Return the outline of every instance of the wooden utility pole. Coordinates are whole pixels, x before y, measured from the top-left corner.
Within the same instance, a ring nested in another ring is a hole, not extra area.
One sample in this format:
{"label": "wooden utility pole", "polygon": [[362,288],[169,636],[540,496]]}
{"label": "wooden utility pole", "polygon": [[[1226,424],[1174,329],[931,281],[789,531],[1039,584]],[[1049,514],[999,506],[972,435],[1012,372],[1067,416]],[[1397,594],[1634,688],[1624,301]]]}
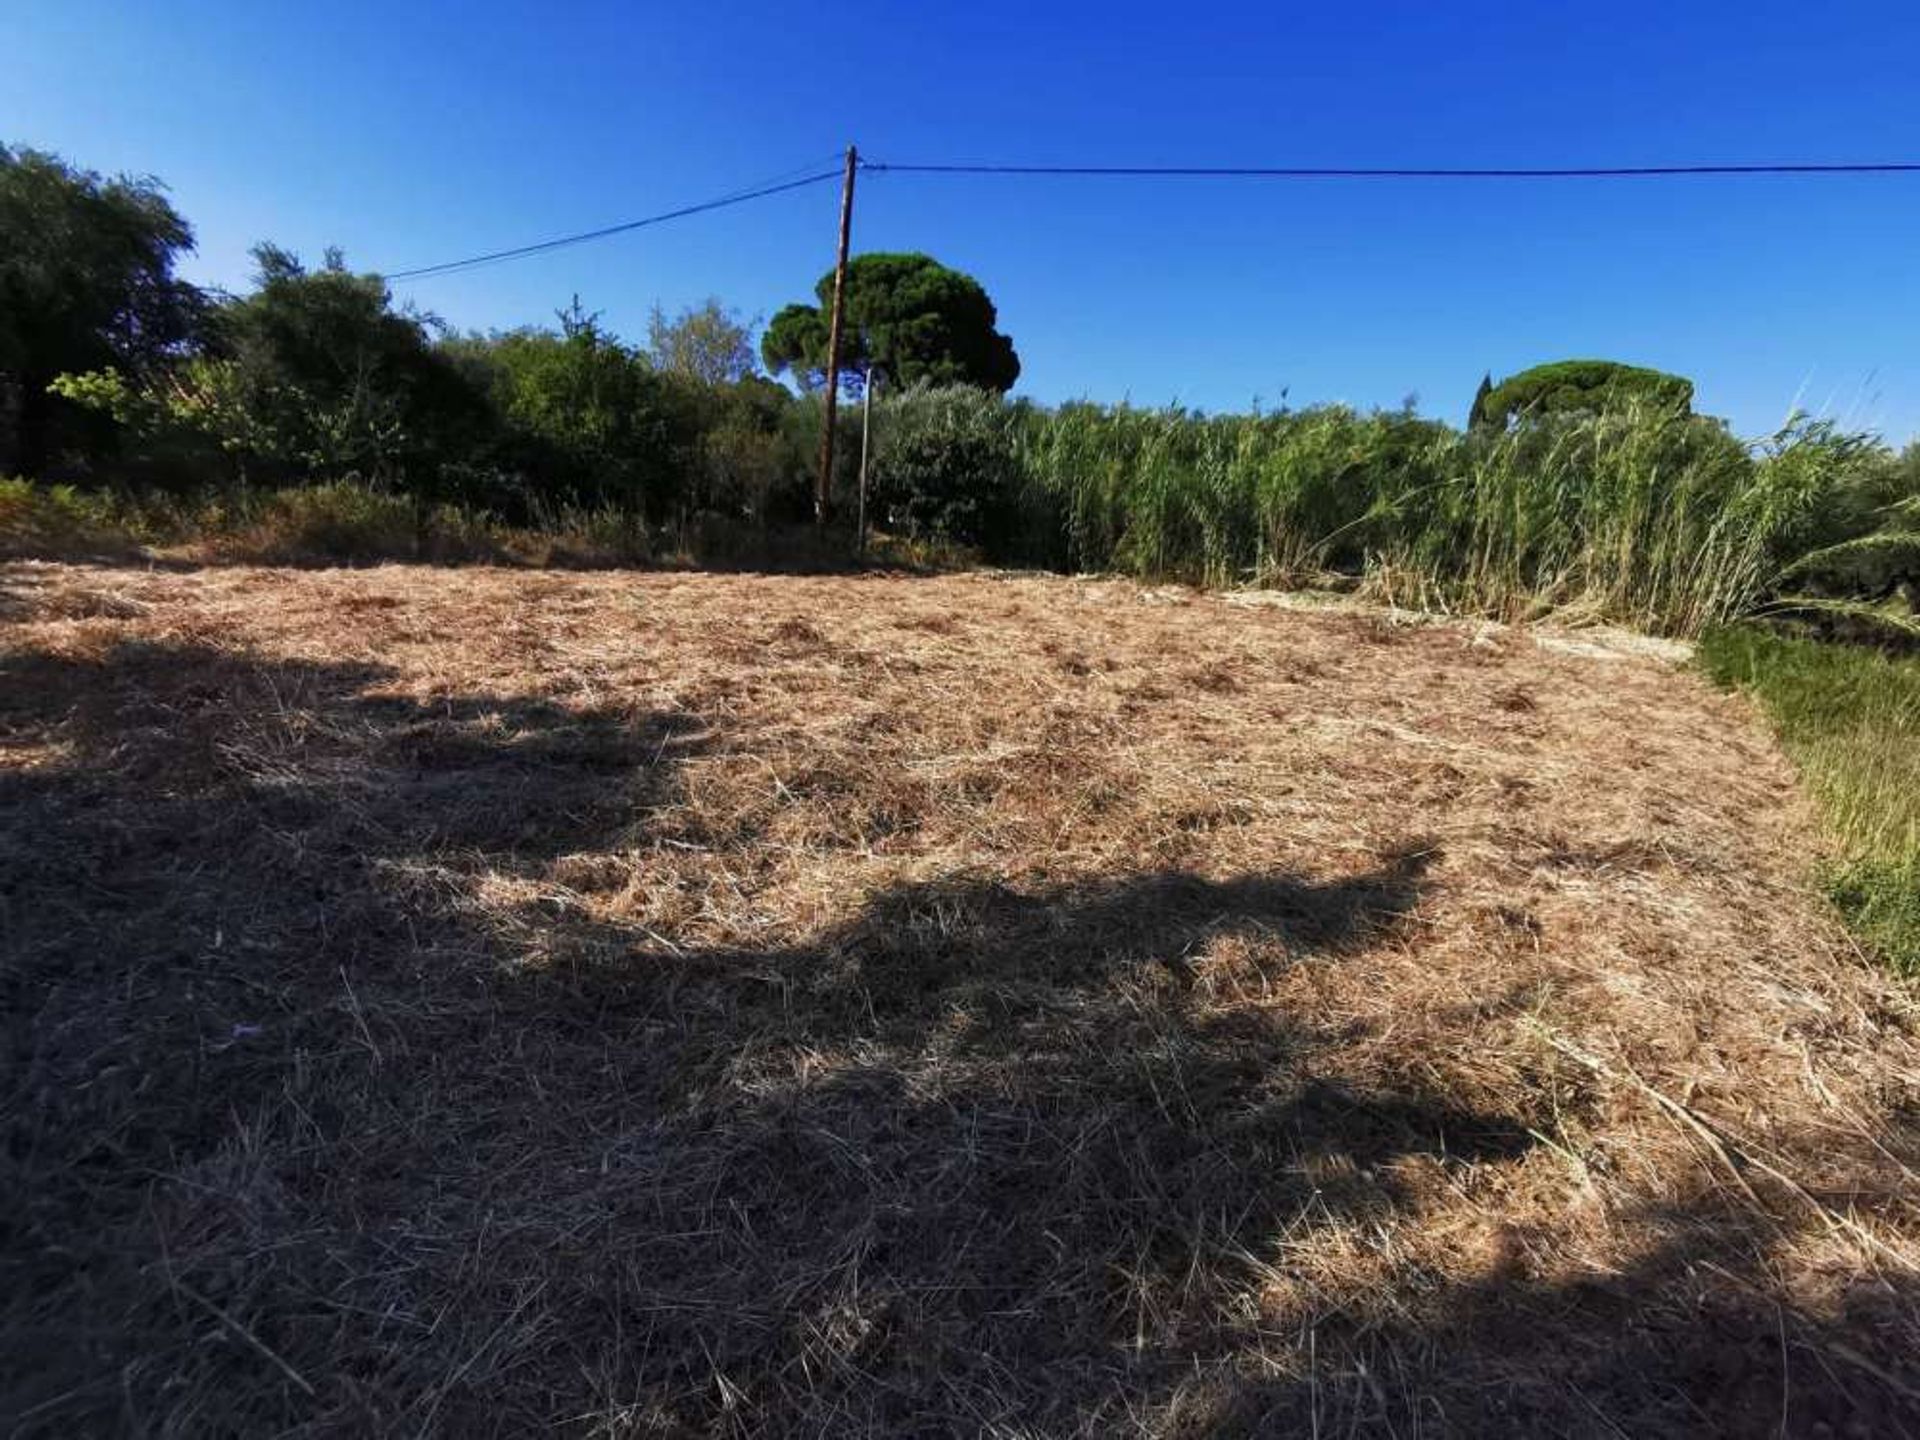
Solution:
{"label": "wooden utility pole", "polygon": [[870,360],[864,371],[860,459],[858,481],[858,509],[856,553],[864,558],[867,531],[866,520],[871,409],[874,381],[872,366]]}
{"label": "wooden utility pole", "polygon": [[856,171],[858,160],[856,146],[849,145],[846,152],[826,372],[826,390],[820,464],[816,495],[816,523],[824,525],[828,517],[834,450],[840,351],[843,323],[843,305]]}

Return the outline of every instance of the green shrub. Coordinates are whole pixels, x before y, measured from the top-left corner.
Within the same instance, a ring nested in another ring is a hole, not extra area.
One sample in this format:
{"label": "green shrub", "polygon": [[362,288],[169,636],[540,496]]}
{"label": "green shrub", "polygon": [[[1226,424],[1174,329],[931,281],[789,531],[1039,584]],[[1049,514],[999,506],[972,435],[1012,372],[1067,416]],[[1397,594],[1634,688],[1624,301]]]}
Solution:
{"label": "green shrub", "polygon": [[661,520],[686,491],[697,457],[697,404],[678,381],[653,370],[643,355],[608,332],[576,303],[560,315],[558,331],[528,328],[486,337],[470,337],[441,347],[463,376],[485,394],[496,432],[485,465],[469,460],[468,474],[493,468],[502,481],[493,498],[620,506]]}
{"label": "green shrub", "polygon": [[57,559],[123,553],[138,547],[136,541],[109,498],[65,484],[42,485],[23,478],[0,479],[0,555]]}
{"label": "green shrub", "polygon": [[[811,491],[818,440],[819,412],[769,380],[750,375],[736,381],[688,388],[698,433],[697,472],[685,490],[691,510],[720,512],[756,526],[807,519],[811,513]],[[811,427],[793,423],[798,412],[811,421]]]}
{"label": "green shrub", "polygon": [[869,523],[914,538],[932,538],[991,548],[1010,548],[1018,532],[1024,479],[1019,439],[1020,407],[1006,405],[994,394],[966,386],[914,387],[881,400],[875,407],[869,464]]}
{"label": "green shrub", "polygon": [[433,513],[408,498],[347,480],[323,485],[277,491],[261,506],[257,520],[226,547],[228,554],[241,549],[247,558],[296,563],[322,561],[366,562],[420,558]]}
{"label": "green shrub", "polygon": [[1920,639],[1920,446],[1911,446],[1897,458],[1876,447],[1866,447],[1850,468],[1849,482],[1834,489],[1786,553],[1796,556],[1783,569],[1769,611],[1809,622],[1826,631],[1912,645]]}
{"label": "green shrub", "polygon": [[537,504],[528,526],[507,531],[502,542],[506,553],[520,563],[568,568],[598,568],[645,564],[657,557],[654,535],[642,516],[632,511],[609,505],[596,506]]}
{"label": "green shrub", "polygon": [[1429,446],[1443,429],[1407,416],[1362,416],[1341,406],[1266,415],[1208,417],[1177,409],[1156,411],[1076,403],[1037,423],[1028,452],[1039,482],[1060,503],[1072,564],[1214,583],[1293,581],[1344,563],[1358,568],[1365,556],[1359,527],[1386,490],[1418,483]]}

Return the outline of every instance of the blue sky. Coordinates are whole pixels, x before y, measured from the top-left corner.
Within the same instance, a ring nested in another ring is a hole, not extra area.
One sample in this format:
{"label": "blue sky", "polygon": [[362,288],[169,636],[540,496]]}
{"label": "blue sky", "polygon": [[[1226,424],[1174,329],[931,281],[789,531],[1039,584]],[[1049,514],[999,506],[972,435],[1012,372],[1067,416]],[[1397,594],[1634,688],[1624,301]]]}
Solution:
{"label": "blue sky", "polygon": [[[242,289],[250,244],[267,237],[310,256],[339,243],[357,268],[396,270],[619,221],[719,194],[830,156],[851,140],[874,160],[1126,164],[1529,165],[1920,158],[1920,7],[1908,4],[1327,4],[844,6],[463,3],[300,6],[16,0],[0,16],[8,82],[0,98],[0,138],[59,151],[93,168],[159,175],[201,237],[193,278]],[[1480,375],[1570,355],[1616,357],[1694,376],[1700,406],[1758,434],[1798,403],[1903,440],[1920,432],[1920,177],[1573,184],[1036,180],[867,175],[856,208],[855,249],[923,249],[983,280],[1023,358],[1022,394],[1222,407],[1335,400],[1461,416]],[[752,314],[804,296],[831,259],[836,196],[826,185],[616,240],[396,289],[463,328],[546,320],[574,294],[637,337],[656,299],[671,308],[714,294]]]}

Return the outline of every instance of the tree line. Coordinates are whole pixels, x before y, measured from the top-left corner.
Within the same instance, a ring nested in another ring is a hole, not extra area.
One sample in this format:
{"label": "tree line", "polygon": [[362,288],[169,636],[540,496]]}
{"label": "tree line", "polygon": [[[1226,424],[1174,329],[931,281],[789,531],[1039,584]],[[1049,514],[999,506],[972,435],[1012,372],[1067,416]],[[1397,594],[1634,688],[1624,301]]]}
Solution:
{"label": "tree line", "polygon": [[[817,306],[786,306],[755,347],[751,323],[715,299],[668,316],[656,306],[644,344],[628,344],[576,299],[548,324],[482,334],[456,333],[433,316],[398,304],[381,276],[352,271],[337,250],[313,265],[271,242],[256,246],[251,288],[239,296],[207,292],[179,277],[176,264],[193,246],[193,231],[155,180],[102,177],[40,151],[0,149],[0,474],[179,490],[222,482],[271,487],[350,480],[522,520],[553,504],[614,507],[658,524],[674,514],[714,512],[761,524],[804,515],[818,420],[808,397],[825,371],[825,325]],[[844,362],[851,378],[872,374],[892,386],[951,381],[1007,390],[1018,375],[1018,358],[979,282],[920,254],[861,255],[850,269]],[[791,376],[799,394],[760,371]]]}
{"label": "tree line", "polygon": [[[1801,416],[1756,445],[1696,411],[1687,378],[1604,360],[1562,360],[1482,383],[1463,427],[1401,411],[1361,413],[1333,405],[1238,415],[1009,400],[1021,361],[981,283],[922,254],[856,256],[844,289],[843,384],[877,386],[870,514],[881,528],[908,540],[969,547],[999,562],[1123,570],[1207,581],[1412,586],[1411,599],[1488,614],[1570,607],[1673,633],[1760,610],[1920,634],[1920,455]],[[405,502],[419,518],[418,556],[433,513],[465,532],[496,524],[550,528],[559,511],[618,517],[624,533],[731,525],[754,535],[787,534],[810,517],[833,275],[821,276],[815,302],[782,307],[762,331],[718,301],[651,317],[644,343],[627,343],[576,299],[547,325],[464,334],[395,301],[387,284],[330,252],[314,267],[272,243],[256,247],[252,287],[239,296],[200,291],[175,273],[193,233],[154,181],[101,177],[41,152],[0,150],[0,473],[90,485],[95,492],[301,494],[301,514]],[[833,499],[846,516],[859,463],[858,418],[846,415]],[[647,537],[621,554],[656,553]]]}

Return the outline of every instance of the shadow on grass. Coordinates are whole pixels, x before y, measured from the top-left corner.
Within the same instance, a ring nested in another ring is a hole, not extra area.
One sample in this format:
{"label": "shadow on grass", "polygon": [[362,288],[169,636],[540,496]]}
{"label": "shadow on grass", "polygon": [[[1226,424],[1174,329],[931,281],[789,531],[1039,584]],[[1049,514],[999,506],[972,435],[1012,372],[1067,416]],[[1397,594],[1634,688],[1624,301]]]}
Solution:
{"label": "shadow on grass", "polygon": [[[1667,1243],[1603,1280],[1549,1284],[1497,1263],[1367,1302],[1317,1289],[1305,1257],[1348,1246],[1357,1263],[1449,1191],[1524,1157],[1542,1120],[1467,1104],[1412,1055],[1394,1076],[1348,1064],[1342,1022],[1257,1002],[1271,966],[1361,965],[1419,909],[1429,854],[1410,845],[1357,877],[1142,875],[1046,890],[963,876],[882,891],[842,925],[755,950],[704,949],[587,912],[551,877],[562,856],[648,856],[683,762],[717,745],[703,718],[490,695],[396,698],[381,667],[292,663],[185,645],[124,645],[89,660],[25,653],[1,660],[0,866],[0,1091],[8,1133],[0,1179],[0,1414],[20,1433],[984,1433],[1736,1433],[1817,1423],[1896,1427],[1899,1389],[1808,1361],[1812,1322],[1702,1294],[1699,1267],[1762,1277],[1770,1237],[1734,1211],[1660,1216]],[[1871,1296],[1854,1346],[1874,1349]]]}

